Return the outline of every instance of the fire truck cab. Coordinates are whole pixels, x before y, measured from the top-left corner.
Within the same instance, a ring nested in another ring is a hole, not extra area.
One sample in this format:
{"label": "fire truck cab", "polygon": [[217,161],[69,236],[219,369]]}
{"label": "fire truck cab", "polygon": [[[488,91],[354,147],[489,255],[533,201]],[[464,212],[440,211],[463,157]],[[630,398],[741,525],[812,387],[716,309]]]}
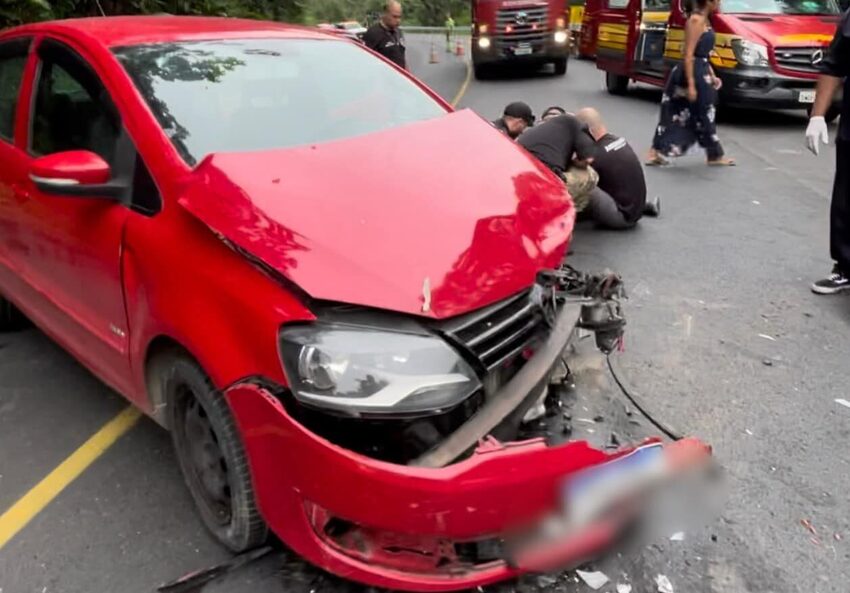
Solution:
{"label": "fire truck cab", "polygon": [[476,78],[486,78],[494,65],[513,64],[534,67],[549,63],[554,64],[555,75],[564,75],[567,70],[570,44],[569,23],[569,9],[566,0],[472,0],[472,61]]}
{"label": "fire truck cab", "polygon": [[[713,14],[711,24],[716,33],[716,44],[711,59],[712,67],[723,82],[719,98],[720,105],[731,107],[755,107],[771,109],[810,109],[814,101],[817,68],[832,38],[839,16],[839,8],[834,0],[723,0],[720,12]],[[663,86],[670,68],[682,59],[688,6],[679,0],[600,0],[605,6],[599,11],[596,43],[597,67],[605,72],[607,90],[613,94],[625,94],[631,80]],[[837,103],[828,115],[833,120],[839,112]]]}

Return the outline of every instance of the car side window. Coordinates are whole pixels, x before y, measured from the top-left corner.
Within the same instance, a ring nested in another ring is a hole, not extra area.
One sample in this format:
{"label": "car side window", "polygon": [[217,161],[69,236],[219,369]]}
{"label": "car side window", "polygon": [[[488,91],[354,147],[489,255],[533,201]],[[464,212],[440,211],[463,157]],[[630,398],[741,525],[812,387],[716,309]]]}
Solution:
{"label": "car side window", "polygon": [[11,143],[14,139],[15,120],[19,96],[26,64],[28,51],[32,39],[16,39],[0,43],[0,138]]}
{"label": "car side window", "polygon": [[40,67],[33,112],[30,145],[31,152],[40,156],[68,150],[86,150],[96,153],[111,165],[115,164],[117,142],[121,131],[120,120],[116,110],[104,87],[91,67],[74,51],[60,43],[49,40],[39,46]]}
{"label": "car side window", "polygon": [[629,0],[608,0],[608,8],[613,9],[620,10],[628,8]]}

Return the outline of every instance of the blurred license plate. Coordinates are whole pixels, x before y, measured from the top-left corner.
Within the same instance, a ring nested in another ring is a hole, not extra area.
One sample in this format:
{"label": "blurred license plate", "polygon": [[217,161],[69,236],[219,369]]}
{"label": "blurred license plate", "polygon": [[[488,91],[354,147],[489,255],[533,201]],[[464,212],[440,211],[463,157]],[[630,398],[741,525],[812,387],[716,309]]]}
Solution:
{"label": "blurred license plate", "polygon": [[663,446],[659,443],[641,447],[626,455],[601,465],[585,470],[567,482],[563,491],[563,500],[568,513],[575,519],[581,522],[592,520],[595,514],[621,497],[637,493],[643,485],[664,470]]}
{"label": "blurred license plate", "polygon": [[809,104],[814,103],[816,96],[816,92],[813,90],[808,90],[806,91],[800,91],[799,94],[798,99],[800,103],[805,103]]}
{"label": "blurred license plate", "polygon": [[532,47],[528,44],[519,44],[514,50],[515,55],[528,55],[532,53]]}

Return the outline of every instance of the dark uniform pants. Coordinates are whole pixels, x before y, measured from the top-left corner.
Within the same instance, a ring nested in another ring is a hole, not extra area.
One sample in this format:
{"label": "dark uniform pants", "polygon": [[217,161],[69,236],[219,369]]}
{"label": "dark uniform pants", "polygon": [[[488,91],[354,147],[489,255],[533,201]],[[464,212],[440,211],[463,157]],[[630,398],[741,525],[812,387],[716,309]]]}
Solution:
{"label": "dark uniform pants", "polygon": [[837,139],[836,144],[836,172],[831,203],[830,222],[830,242],[831,256],[843,274],[850,275],[850,140]]}

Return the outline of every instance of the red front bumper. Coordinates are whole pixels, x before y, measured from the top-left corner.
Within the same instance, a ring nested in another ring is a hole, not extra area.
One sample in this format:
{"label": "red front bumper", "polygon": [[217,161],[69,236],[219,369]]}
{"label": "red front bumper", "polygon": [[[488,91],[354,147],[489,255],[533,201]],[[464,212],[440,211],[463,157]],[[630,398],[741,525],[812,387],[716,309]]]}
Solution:
{"label": "red front bumper", "polygon": [[[290,547],[312,563],[335,574],[371,585],[403,590],[444,591],[475,587],[511,577],[525,571],[580,563],[610,544],[615,530],[601,523],[551,547],[524,555],[518,564],[497,560],[479,564],[459,563],[454,553],[456,544],[493,540],[529,526],[559,511],[562,483],[571,474],[625,453],[607,454],[579,441],[552,448],[538,440],[484,448],[467,460],[439,469],[407,467],[375,460],[341,448],[306,430],[287,414],[279,400],[255,384],[240,384],[229,389],[226,395],[238,423],[247,450],[259,506],[271,529]],[[330,517],[358,527],[346,537],[336,539],[321,528]]]}

